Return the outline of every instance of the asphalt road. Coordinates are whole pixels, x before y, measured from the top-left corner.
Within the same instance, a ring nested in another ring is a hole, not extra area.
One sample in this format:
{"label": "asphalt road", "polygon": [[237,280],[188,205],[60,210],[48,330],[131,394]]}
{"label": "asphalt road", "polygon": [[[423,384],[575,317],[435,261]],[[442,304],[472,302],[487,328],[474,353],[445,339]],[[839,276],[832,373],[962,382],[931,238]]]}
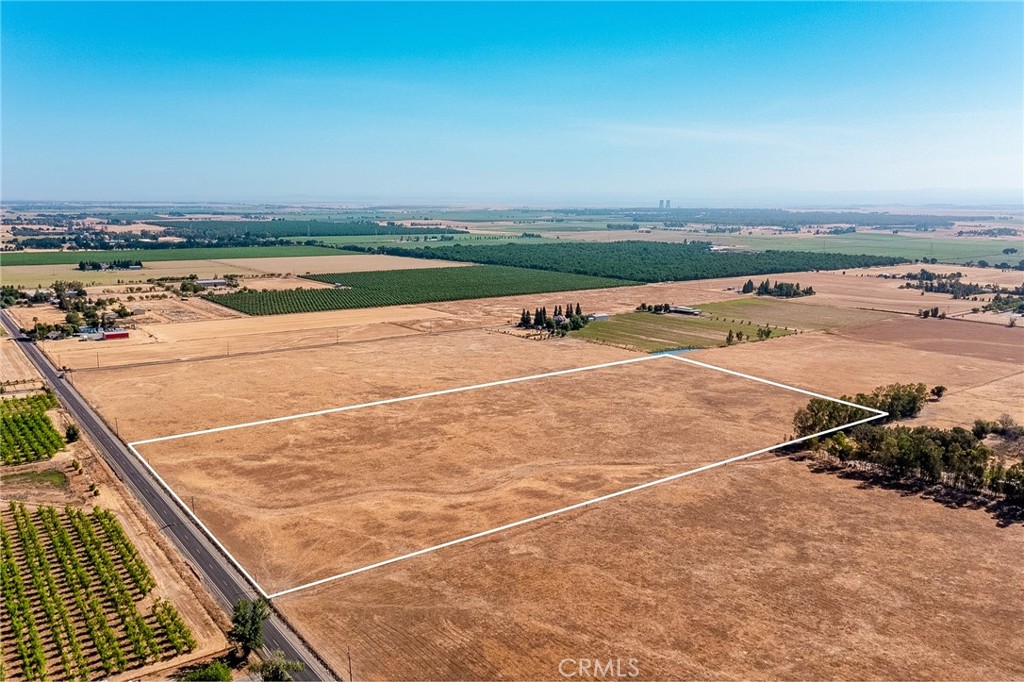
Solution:
{"label": "asphalt road", "polygon": [[[175,544],[200,577],[202,583],[218,603],[230,614],[234,602],[239,598],[254,599],[257,594],[247,581],[217,549],[207,537],[178,506],[128,449],[38,348],[21,334],[18,325],[4,312],[0,312],[0,321],[11,336],[19,342],[27,356],[47,382],[51,385],[62,403],[93,442],[118,477],[143,505],[160,528]],[[292,675],[298,680],[332,680],[336,677],[321,664],[290,627],[275,614],[264,625],[263,640],[266,650],[283,650],[288,658],[303,661],[306,669]]]}

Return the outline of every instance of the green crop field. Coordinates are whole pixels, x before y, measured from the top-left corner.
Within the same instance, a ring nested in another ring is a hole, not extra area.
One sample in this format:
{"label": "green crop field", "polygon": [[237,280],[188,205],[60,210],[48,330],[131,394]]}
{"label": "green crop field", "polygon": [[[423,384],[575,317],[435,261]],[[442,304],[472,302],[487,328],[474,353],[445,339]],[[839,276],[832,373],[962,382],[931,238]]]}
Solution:
{"label": "green crop field", "polygon": [[[696,317],[670,314],[660,315],[647,312],[636,312],[615,315],[606,321],[594,321],[582,329],[571,334],[589,341],[649,352],[684,349],[712,348],[726,345],[726,338],[730,330],[756,338],[758,326],[752,322],[743,320],[715,319],[706,316]],[[772,337],[787,336],[795,331],[772,327]]]}
{"label": "green crop field", "polygon": [[0,263],[4,266],[68,264],[76,264],[82,261],[137,260],[145,262],[195,260],[216,260],[240,258],[298,257],[307,256],[346,255],[345,251],[322,247],[296,245],[290,246],[212,247],[92,251],[26,252],[0,253]]}
{"label": "green crop field", "polygon": [[11,474],[0,476],[0,483],[9,485],[24,484],[43,486],[51,486],[59,488],[67,488],[69,483],[67,476],[62,471],[54,470],[45,470],[43,471],[33,471]]}
{"label": "green crop field", "polygon": [[336,289],[303,289],[259,292],[247,291],[210,296],[210,300],[250,315],[264,315],[410,304],[622,286],[634,283],[623,280],[498,266],[473,266],[392,271],[309,275],[306,278],[347,287]]}
{"label": "green crop field", "polygon": [[[694,233],[694,239],[709,240],[716,244],[759,251],[772,250],[783,250],[809,252],[822,252],[900,257],[910,259],[936,258],[943,262],[957,263],[976,262],[984,259],[990,264],[1005,262],[1016,266],[1024,256],[1024,238],[1010,239],[966,238],[935,238],[886,233],[858,232],[853,234],[796,237],[780,235],[705,235]],[[1003,249],[1014,248],[1018,250],[1015,254],[1002,254]]]}
{"label": "green crop field", "polygon": [[733,319],[753,322],[755,324],[767,324],[806,330],[817,330],[864,324],[890,319],[893,315],[883,312],[832,307],[815,303],[812,296],[804,298],[799,301],[764,297],[750,297],[705,304],[697,306],[708,315],[729,320]]}
{"label": "green crop field", "polygon": [[172,604],[157,598],[146,609],[142,605],[156,585],[151,573],[113,514],[99,508],[90,514],[68,507],[61,512],[52,507],[41,507],[33,511],[20,502],[13,502],[0,513],[0,563],[4,609],[2,664],[3,679],[26,680],[65,680],[98,679],[195,649],[194,637]]}

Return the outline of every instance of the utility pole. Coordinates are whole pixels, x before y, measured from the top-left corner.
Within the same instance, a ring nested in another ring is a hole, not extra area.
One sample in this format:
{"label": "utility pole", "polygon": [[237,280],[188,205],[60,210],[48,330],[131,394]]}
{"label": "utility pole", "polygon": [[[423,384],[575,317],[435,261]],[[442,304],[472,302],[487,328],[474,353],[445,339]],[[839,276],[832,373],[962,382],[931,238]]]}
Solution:
{"label": "utility pole", "polygon": [[352,667],[351,654],[349,646],[347,648],[348,670],[348,682],[353,682]]}
{"label": "utility pole", "polygon": [[119,431],[119,426],[118,417],[115,417],[115,432],[119,439],[120,438]]}
{"label": "utility pole", "polygon": [[194,496],[190,496],[190,504],[192,511],[193,515],[195,515],[195,509]]}

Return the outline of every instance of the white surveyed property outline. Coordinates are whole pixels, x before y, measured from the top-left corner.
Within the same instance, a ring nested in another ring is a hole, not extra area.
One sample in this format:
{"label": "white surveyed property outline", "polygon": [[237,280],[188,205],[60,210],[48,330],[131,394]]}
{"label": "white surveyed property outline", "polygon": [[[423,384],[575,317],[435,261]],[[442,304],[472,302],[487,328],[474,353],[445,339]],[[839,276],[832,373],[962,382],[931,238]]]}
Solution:
{"label": "white surveyed property outline", "polygon": [[[271,599],[287,595],[481,538],[597,504],[723,466],[886,417],[887,412],[789,385],[683,357],[672,353],[663,353],[598,364],[435,391],[231,425],[136,441],[126,444],[131,451],[185,512],[264,598]],[[654,360],[662,357],[855,408],[869,412],[872,416],[829,429],[650,481],[624,489],[428,547],[273,593],[267,593],[137,450],[136,446],[270,424],[470,391]]]}

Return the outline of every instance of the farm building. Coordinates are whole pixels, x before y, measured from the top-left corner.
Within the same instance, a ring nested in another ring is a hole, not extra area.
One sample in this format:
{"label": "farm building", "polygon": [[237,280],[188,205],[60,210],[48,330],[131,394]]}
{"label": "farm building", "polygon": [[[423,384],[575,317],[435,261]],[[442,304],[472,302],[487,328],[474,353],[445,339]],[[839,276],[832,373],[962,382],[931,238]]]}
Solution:
{"label": "farm building", "polygon": [[213,288],[226,286],[227,284],[226,280],[222,279],[195,279],[195,284],[201,287],[206,288]]}
{"label": "farm building", "polygon": [[606,313],[593,313],[587,316],[592,321],[606,321],[609,319],[609,315]]}
{"label": "farm building", "polygon": [[103,340],[125,339],[129,338],[129,333],[126,329],[120,328],[116,328],[114,329],[104,330],[102,333]]}
{"label": "farm building", "polygon": [[698,309],[685,306],[672,306],[668,309],[670,313],[698,316],[701,315],[701,311]]}

